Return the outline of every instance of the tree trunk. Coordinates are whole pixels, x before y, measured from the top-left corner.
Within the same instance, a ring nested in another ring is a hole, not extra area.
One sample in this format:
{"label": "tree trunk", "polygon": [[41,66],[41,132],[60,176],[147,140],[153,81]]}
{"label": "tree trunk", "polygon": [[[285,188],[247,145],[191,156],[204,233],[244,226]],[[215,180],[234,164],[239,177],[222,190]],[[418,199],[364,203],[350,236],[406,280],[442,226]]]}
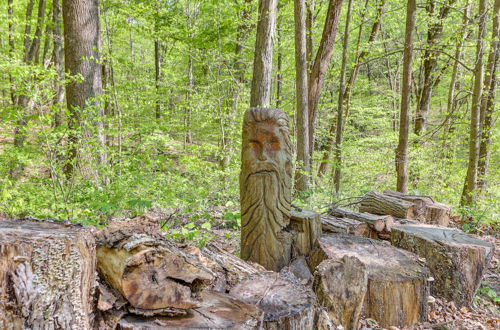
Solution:
{"label": "tree trunk", "polygon": [[493,115],[495,108],[495,98],[497,86],[497,77],[498,59],[500,52],[500,0],[495,0],[493,15],[493,21],[492,36],[485,80],[485,86],[484,93],[482,97],[481,113],[480,117],[481,127],[481,137],[479,150],[477,186],[480,191],[484,191],[486,188],[486,177],[488,169],[490,146],[493,122]]}
{"label": "tree trunk", "polygon": [[155,53],[154,51],[155,65],[155,80],[156,96],[155,117],[156,119],[160,119],[162,115],[162,109],[160,97],[160,92],[161,70],[161,56],[160,52],[161,44],[160,46],[161,41],[157,38],[154,43]]}
{"label": "tree trunk", "polygon": [[276,108],[281,108],[282,99],[283,77],[283,64],[282,29],[282,20],[283,20],[281,11],[283,6],[278,6],[277,11],[278,9],[278,14],[276,31],[277,35],[277,63],[276,86]]}
{"label": "tree trunk", "polygon": [[251,92],[250,107],[269,107],[270,103],[271,95],[272,67],[272,63],[273,43],[276,19],[277,4],[277,0],[259,0],[259,11],[253,69],[253,76],[251,88]]}
{"label": "tree trunk", "polygon": [[481,133],[480,128],[480,112],[483,82],[483,71],[484,43],[486,32],[486,17],[487,13],[486,6],[486,0],[480,0],[479,7],[479,15],[478,36],[476,48],[476,59],[474,71],[474,84],[472,96],[471,115],[469,143],[469,156],[466,176],[460,204],[462,205],[471,204],[475,200],[474,195],[477,185],[477,173],[479,153],[479,145]]}
{"label": "tree trunk", "polygon": [[370,229],[367,224],[367,223],[360,221],[348,218],[337,217],[333,216],[323,216],[322,214],[321,218],[322,228],[323,232],[333,233],[337,233],[350,234],[357,236],[363,236],[370,237]]}
{"label": "tree trunk", "polygon": [[416,0],[408,0],[407,4],[406,27],[404,49],[404,56],[402,86],[402,93],[399,130],[399,140],[396,152],[395,162],[397,175],[397,191],[406,193],[407,189],[408,176],[407,169],[408,147],[409,123],[410,106],[411,86],[412,52],[413,54],[413,37],[415,24],[416,4]]}
{"label": "tree trunk", "polygon": [[[8,32],[9,46],[9,55],[13,57],[13,55],[15,51],[15,28],[14,19],[13,0],[8,0],[8,6],[7,4],[8,10],[8,26],[9,34]],[[15,89],[12,75],[13,74],[9,73],[10,89],[12,106],[16,104]]]}
{"label": "tree trunk", "polygon": [[54,23],[53,34],[54,44],[52,57],[54,66],[57,72],[57,76],[54,81],[55,95],[53,100],[53,104],[55,107],[54,122],[54,126],[58,127],[62,125],[62,114],[61,107],[63,107],[64,95],[64,69],[63,36],[61,26],[61,4],[59,0],[53,0],[53,25]]}
{"label": "tree trunk", "polygon": [[333,53],[333,49],[341,11],[343,0],[331,0],[329,5],[320,44],[309,76],[308,85],[308,106],[309,116],[308,120],[309,130],[309,144],[310,160],[312,161],[313,157],[317,110],[320,94],[325,78],[326,73]]}
{"label": "tree trunk", "polygon": [[66,176],[72,176],[78,153],[78,146],[80,138],[79,129],[85,123],[85,118],[81,118],[82,111],[90,106],[95,107],[97,122],[97,128],[98,160],[99,164],[104,165],[106,156],[102,149],[105,145],[105,136],[103,130],[103,110],[97,98],[102,92],[102,72],[99,62],[100,32],[99,5],[97,0],[63,0],[64,37],[65,70],[72,75],[80,74],[83,78],[83,82],[72,81],[66,85],[66,96],[69,113],[69,122],[68,127],[70,131],[68,138],[69,149],[69,159],[65,167]]}
{"label": "tree trunk", "polygon": [[414,203],[400,199],[395,197],[382,194],[375,191],[372,191],[364,195],[360,203],[359,211],[364,212],[382,215],[391,215],[398,218],[409,219],[415,219],[415,213],[414,211],[415,207]]}
{"label": "tree trunk", "polygon": [[296,77],[296,111],[297,123],[296,127],[297,151],[297,165],[295,177],[295,189],[299,194],[309,190],[310,162],[308,120],[307,62],[306,53],[306,11],[305,0],[295,0],[294,10],[295,22],[295,55]]}
{"label": "tree trunk", "polygon": [[416,135],[420,135],[426,130],[427,120],[433,88],[437,77],[434,77],[434,72],[437,66],[438,55],[439,55],[437,44],[438,43],[443,31],[443,21],[447,16],[453,4],[456,0],[448,0],[441,8],[437,18],[433,18],[436,4],[434,0],[429,0],[426,9],[428,15],[432,20],[437,19],[437,21],[430,24],[427,33],[426,48],[424,54],[423,69],[423,84],[417,108],[414,131]]}

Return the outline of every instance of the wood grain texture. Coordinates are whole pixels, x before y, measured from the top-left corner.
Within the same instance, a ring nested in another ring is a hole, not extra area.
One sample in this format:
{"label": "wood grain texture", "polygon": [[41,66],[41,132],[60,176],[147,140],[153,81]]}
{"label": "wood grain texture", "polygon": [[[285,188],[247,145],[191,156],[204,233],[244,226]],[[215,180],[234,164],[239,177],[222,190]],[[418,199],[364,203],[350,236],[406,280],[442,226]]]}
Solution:
{"label": "wood grain texture", "polygon": [[292,211],[289,228],[295,231],[293,242],[292,256],[295,257],[308,255],[322,234],[322,228],[319,214],[311,211],[300,211],[302,212]]}
{"label": "wood grain texture", "polygon": [[409,219],[414,219],[414,204],[410,202],[402,200],[401,199],[379,193],[375,191],[371,191],[363,196],[360,204],[359,211],[364,212],[382,215],[389,215],[400,218]]}
{"label": "wood grain texture", "polygon": [[323,232],[334,233],[353,234],[351,235],[370,237],[370,229],[367,223],[352,219],[339,217],[322,215],[320,219],[321,219],[322,227]]}

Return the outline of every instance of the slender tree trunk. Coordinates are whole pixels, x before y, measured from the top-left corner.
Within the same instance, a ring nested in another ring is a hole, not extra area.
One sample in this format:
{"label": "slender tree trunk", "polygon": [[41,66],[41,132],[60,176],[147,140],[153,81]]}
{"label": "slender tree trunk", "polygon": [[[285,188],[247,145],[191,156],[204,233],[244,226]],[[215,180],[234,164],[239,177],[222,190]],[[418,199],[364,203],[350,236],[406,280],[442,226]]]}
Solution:
{"label": "slender tree trunk", "polygon": [[154,43],[155,51],[154,50],[155,58],[154,56],[155,62],[155,78],[156,98],[155,117],[156,119],[160,119],[162,115],[162,107],[160,97],[160,93],[161,71],[161,52],[160,54],[161,44],[160,46],[161,41],[157,38]]}
{"label": "slender tree trunk", "polygon": [[314,16],[315,0],[306,0],[306,8],[307,12],[306,19],[306,56],[308,68],[308,73],[309,75],[313,64],[312,59],[313,61],[314,45],[313,27],[314,25]]}
{"label": "slender tree trunk", "polygon": [[251,89],[250,107],[267,107],[270,105],[272,73],[272,59],[274,34],[276,22],[277,0],[259,0],[259,11],[255,49],[254,57],[253,74]]}
{"label": "slender tree trunk", "polygon": [[320,94],[325,78],[326,73],[332,56],[335,39],[339,21],[341,7],[344,0],[330,0],[321,40],[311,71],[308,82],[308,104],[309,116],[308,120],[309,130],[309,143],[310,159],[312,162],[314,149],[314,142],[317,111],[317,107],[319,100]]}
{"label": "slender tree trunk", "polygon": [[[11,58],[13,58],[15,50],[15,32],[14,17],[13,4],[13,0],[8,0],[8,22],[9,37],[8,35],[9,41],[9,54]],[[12,106],[16,104],[15,90],[13,78],[11,74],[9,72],[10,90]]]}
{"label": "slender tree trunk", "polygon": [[68,139],[70,158],[65,167],[66,176],[72,176],[74,172],[74,166],[77,160],[78,152],[78,144],[80,139],[79,126],[83,124],[86,119],[81,117],[82,111],[90,106],[95,107],[97,116],[97,127],[98,161],[102,166],[105,162],[106,157],[102,148],[105,146],[105,136],[103,130],[103,109],[96,98],[102,93],[102,72],[99,62],[100,31],[99,10],[98,0],[63,0],[64,42],[65,65],[66,71],[73,75],[79,74],[84,78],[81,82],[73,80],[66,86],[67,105],[69,110],[69,122],[68,126],[70,131]]}
{"label": "slender tree trunk", "polygon": [[192,134],[192,126],[191,121],[192,111],[191,96],[194,89],[193,66],[193,57],[190,53],[188,60],[188,83],[186,97],[187,102],[186,106],[185,119],[185,126],[186,130],[185,143],[190,145],[193,141]]}
{"label": "slender tree trunk", "polygon": [[62,125],[61,107],[63,107],[64,97],[64,71],[63,36],[61,26],[61,5],[59,0],[53,0],[53,42],[54,44],[52,57],[54,66],[57,72],[57,76],[54,81],[55,95],[53,100],[53,104],[55,108],[54,119],[54,126],[58,127]]}
{"label": "slender tree trunk", "polygon": [[480,112],[481,128],[481,137],[479,151],[477,187],[481,191],[485,191],[487,184],[487,180],[486,176],[488,172],[489,159],[493,120],[493,115],[495,107],[495,98],[497,86],[497,72],[500,49],[500,0],[495,0],[493,14],[492,35],[487,67],[485,78],[485,86]]}
{"label": "slender tree trunk", "polygon": [[486,0],[480,0],[479,7],[479,15],[478,36],[476,48],[476,64],[474,70],[474,84],[472,98],[471,118],[469,144],[469,156],[467,170],[461,201],[461,205],[471,204],[475,201],[474,194],[477,187],[477,173],[479,153],[479,142],[481,134],[480,129],[480,112],[483,82],[484,40],[486,33],[486,17],[487,13],[486,8]]}
{"label": "slender tree trunk", "polygon": [[276,107],[281,109],[282,97],[283,74],[282,71],[283,67],[282,66],[283,57],[282,40],[282,21],[281,6],[278,6],[278,11],[277,26],[276,30],[277,30],[277,64],[276,87]]}
{"label": "slender tree trunk", "polygon": [[45,16],[46,0],[39,0],[38,12],[37,17],[37,21],[35,33],[31,42],[30,48],[28,52],[28,63],[33,62],[38,63],[40,45],[41,43],[42,32],[44,27]]}
{"label": "slender tree trunk", "polygon": [[416,2],[415,0],[408,0],[407,5],[406,24],[404,50],[403,76],[402,81],[402,92],[400,118],[399,133],[399,142],[397,147],[395,160],[397,176],[397,191],[405,193],[407,192],[407,186],[408,176],[407,169],[408,147],[409,125],[410,105],[411,83],[412,54],[413,52],[413,37],[415,26]]}
{"label": "slender tree trunk", "polygon": [[344,109],[344,98],[346,69],[349,44],[349,29],[351,18],[352,4],[352,0],[349,0],[346,21],[344,37],[342,61],[341,68],[339,90],[337,112],[337,119],[335,143],[334,149],[335,153],[334,183],[336,195],[338,194],[340,189],[342,159],[342,146],[344,119],[343,113]]}
{"label": "slender tree trunk", "polygon": [[307,51],[306,40],[306,9],[305,0],[295,0],[294,7],[295,31],[295,56],[296,78],[296,97],[297,137],[297,171],[295,177],[295,181],[296,191],[303,192],[309,190],[309,175],[310,171],[308,125],[308,92],[307,88],[308,84],[307,79],[307,59],[306,55]]}
{"label": "slender tree trunk", "polygon": [[[438,43],[443,31],[443,22],[448,15],[451,6],[457,0],[448,0],[441,8],[435,22],[430,24],[427,33],[426,48],[424,53],[423,70],[423,84],[417,108],[414,131],[416,135],[421,135],[426,129],[427,121],[433,89],[436,79],[434,73],[437,66],[437,62],[439,54]],[[428,15],[433,20],[436,4],[435,0],[429,0],[426,8]]]}

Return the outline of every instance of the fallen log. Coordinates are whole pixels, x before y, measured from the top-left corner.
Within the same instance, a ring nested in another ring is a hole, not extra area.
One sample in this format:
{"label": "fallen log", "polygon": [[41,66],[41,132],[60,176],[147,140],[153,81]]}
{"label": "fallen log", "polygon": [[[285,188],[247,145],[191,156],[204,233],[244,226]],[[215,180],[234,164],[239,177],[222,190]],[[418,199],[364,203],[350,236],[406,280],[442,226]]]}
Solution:
{"label": "fallen log", "polygon": [[92,293],[96,282],[95,269],[95,244],[93,236],[89,229],[75,225],[51,222],[24,220],[0,221],[0,329],[91,329],[93,320],[93,302]]}
{"label": "fallen log", "polygon": [[296,232],[295,233],[292,245],[292,257],[305,256],[309,253],[316,243],[318,238],[322,235],[322,226],[319,214],[311,211],[292,211],[291,215],[289,228]]}
{"label": "fallen log", "polygon": [[315,294],[309,289],[299,283],[296,278],[273,272],[267,272],[259,275],[253,276],[238,284],[230,290],[229,294],[247,303],[256,305],[264,312],[263,325],[263,329],[315,329],[315,317],[318,310]]}
{"label": "fallen log", "polygon": [[346,329],[357,329],[359,319],[367,289],[368,279],[368,275],[365,265],[355,257],[345,256],[340,260],[327,259],[320,263],[315,270],[313,288],[321,305],[327,310],[332,320],[336,324],[341,325]]}
{"label": "fallen log", "polygon": [[431,289],[431,295],[454,301],[457,306],[467,306],[472,303],[475,293],[480,284],[484,270],[492,258],[494,247],[491,243],[480,240],[459,230],[428,225],[401,225],[393,227],[391,242],[394,246],[413,252],[425,259],[435,281]]}
{"label": "fallen log", "polygon": [[364,212],[382,215],[391,215],[395,217],[409,219],[414,219],[414,204],[410,202],[394,197],[382,194],[375,191],[371,191],[363,196],[360,203],[359,212]]}
{"label": "fallen log", "polygon": [[368,286],[363,306],[363,314],[378,321],[382,327],[395,326],[408,326],[427,319],[427,299],[429,288],[429,270],[419,262],[417,256],[404,250],[395,248],[385,243],[364,237],[340,234],[332,234],[321,237],[318,242],[319,246],[316,250],[312,251],[308,259],[309,266],[314,269],[323,261],[329,259],[339,261],[345,256],[352,256],[358,258],[365,267],[368,273]]}
{"label": "fallen log", "polygon": [[352,219],[363,222],[368,224],[371,229],[377,232],[381,232],[385,230],[390,232],[390,229],[394,223],[393,217],[389,215],[378,215],[367,213],[357,212],[344,209],[340,208],[334,208],[329,211],[330,215],[339,217]]}
{"label": "fallen log", "polygon": [[258,329],[262,323],[262,312],[258,307],[253,304],[245,303],[226,294],[207,291],[201,293],[200,306],[195,309],[186,311],[185,315],[170,317],[163,316],[143,317],[129,315],[121,319],[118,324],[118,329],[127,330],[193,329]]}
{"label": "fallen log", "polygon": [[339,217],[322,215],[321,218],[322,228],[324,232],[337,233],[351,234],[357,236],[363,236],[370,237],[370,230],[367,223],[352,219]]}

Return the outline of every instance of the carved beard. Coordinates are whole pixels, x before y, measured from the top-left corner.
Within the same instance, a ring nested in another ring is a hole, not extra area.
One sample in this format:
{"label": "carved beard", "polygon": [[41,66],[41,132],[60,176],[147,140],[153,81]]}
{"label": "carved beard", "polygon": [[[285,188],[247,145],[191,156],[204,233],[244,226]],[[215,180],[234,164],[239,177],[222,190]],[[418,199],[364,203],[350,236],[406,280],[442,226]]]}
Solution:
{"label": "carved beard", "polygon": [[[283,259],[283,250],[279,246],[280,242],[283,238],[281,233],[282,229],[289,224],[290,213],[290,187],[286,186],[287,178],[281,178],[280,172],[276,168],[275,164],[267,162],[264,167],[250,169],[249,174],[243,177],[245,188],[241,190],[242,206],[241,215],[242,221],[241,242],[245,242],[245,246],[242,246],[241,253],[242,259],[267,263],[262,265],[267,269],[272,269],[277,265],[281,264],[280,260]],[[282,172],[282,175],[288,175]]]}

